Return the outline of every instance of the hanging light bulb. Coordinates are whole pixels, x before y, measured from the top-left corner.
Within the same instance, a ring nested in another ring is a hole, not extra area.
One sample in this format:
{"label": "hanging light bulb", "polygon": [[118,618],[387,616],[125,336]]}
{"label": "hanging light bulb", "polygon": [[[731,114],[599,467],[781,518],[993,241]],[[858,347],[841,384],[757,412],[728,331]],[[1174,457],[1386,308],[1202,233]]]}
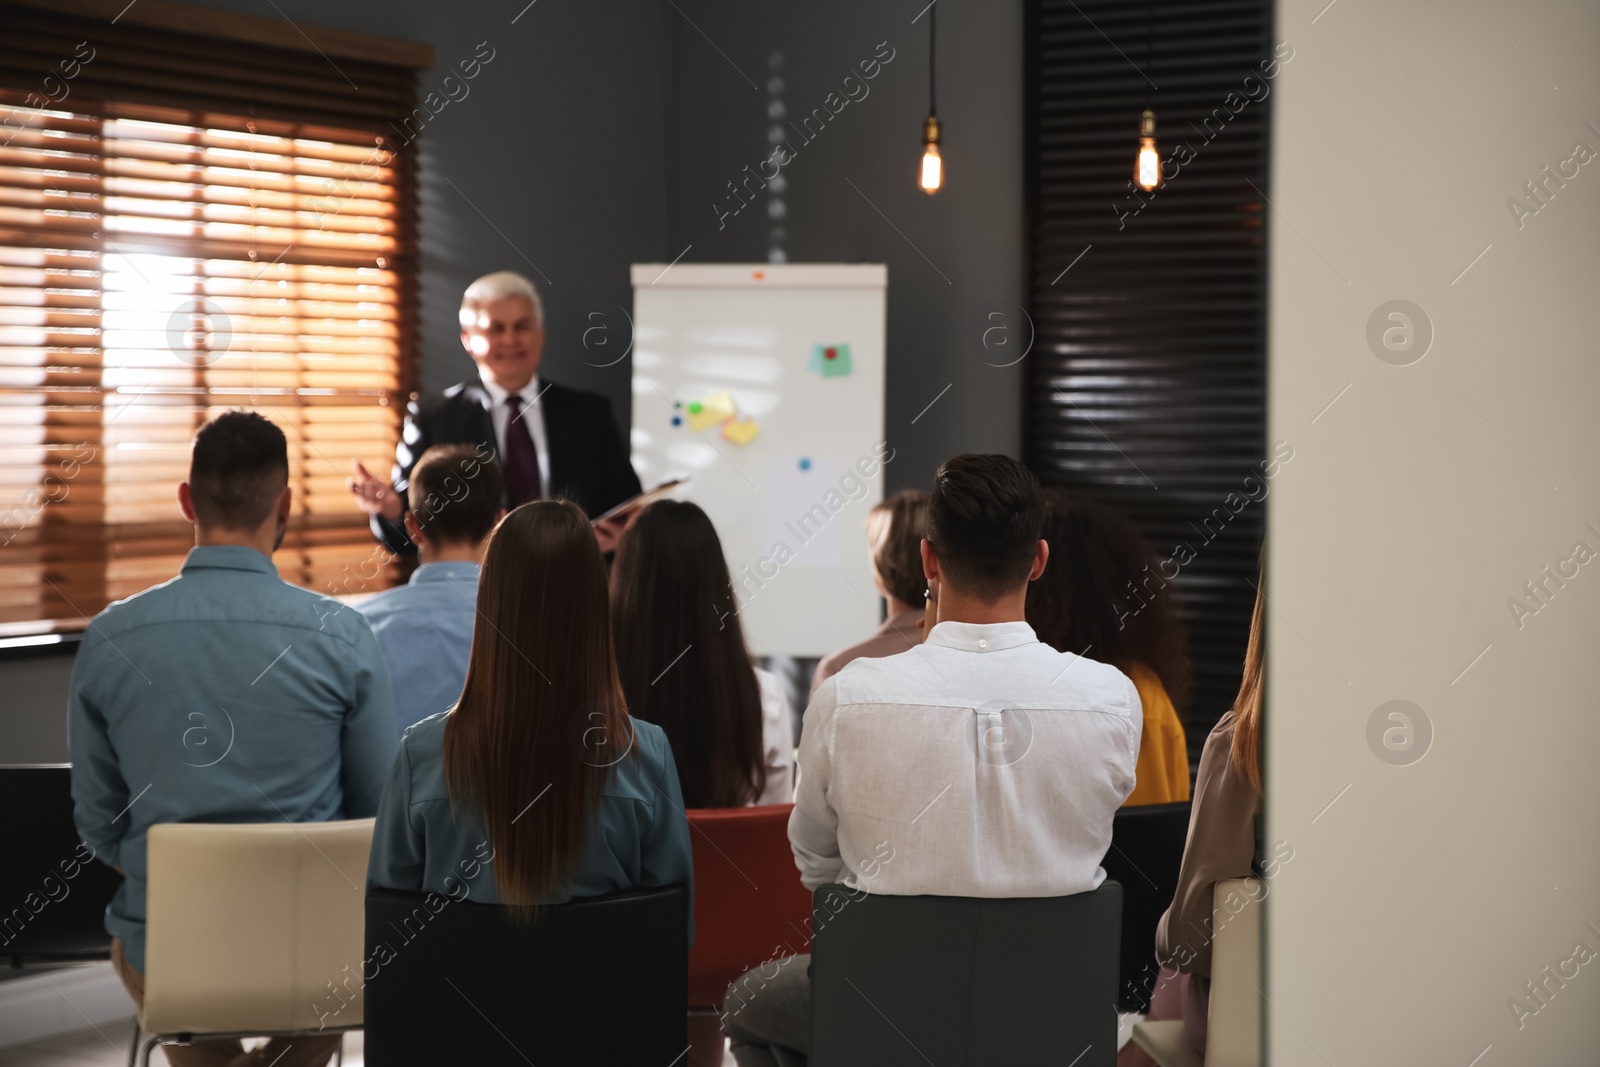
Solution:
{"label": "hanging light bulb", "polygon": [[1160,162],[1155,140],[1155,117],[1152,110],[1147,109],[1142,112],[1140,124],[1140,144],[1136,160],[1135,173],[1135,183],[1145,191],[1154,190],[1160,183]]}
{"label": "hanging light bulb", "polygon": [[923,125],[924,152],[919,170],[919,186],[926,194],[933,195],[943,186],[943,167],[939,147],[941,136],[941,127],[936,115],[935,75],[936,31],[937,8],[935,3],[928,8],[930,41],[929,62],[929,114]]}
{"label": "hanging light bulb", "polygon": [[939,152],[940,128],[938,119],[931,115],[924,122],[924,137],[925,151],[921,161],[919,184],[923,191],[931,195],[942,187],[942,159]]}

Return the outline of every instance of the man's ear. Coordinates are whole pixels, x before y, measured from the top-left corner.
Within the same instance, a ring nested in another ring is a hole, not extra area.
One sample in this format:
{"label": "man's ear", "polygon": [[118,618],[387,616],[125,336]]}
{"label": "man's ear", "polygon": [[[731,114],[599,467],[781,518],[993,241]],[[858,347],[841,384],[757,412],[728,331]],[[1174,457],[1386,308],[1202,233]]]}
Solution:
{"label": "man's ear", "polygon": [[280,522],[286,523],[290,515],[292,503],[292,486],[286,485],[280,494],[276,504],[277,517]]}
{"label": "man's ear", "polygon": [[1039,579],[1045,571],[1049,555],[1049,546],[1047,541],[1041,539],[1037,544],[1034,561],[1028,577],[1029,582]]}
{"label": "man's ear", "polygon": [[920,543],[920,550],[925,578],[930,586],[940,579],[939,562],[931,542],[928,538],[923,538]]}
{"label": "man's ear", "polygon": [[405,529],[412,542],[419,545],[424,542],[425,537],[413,511],[408,508],[404,513],[403,520]]}
{"label": "man's ear", "polygon": [[198,524],[198,517],[193,505],[192,492],[189,482],[185,481],[179,484],[177,495],[181,510],[186,520],[193,524]]}

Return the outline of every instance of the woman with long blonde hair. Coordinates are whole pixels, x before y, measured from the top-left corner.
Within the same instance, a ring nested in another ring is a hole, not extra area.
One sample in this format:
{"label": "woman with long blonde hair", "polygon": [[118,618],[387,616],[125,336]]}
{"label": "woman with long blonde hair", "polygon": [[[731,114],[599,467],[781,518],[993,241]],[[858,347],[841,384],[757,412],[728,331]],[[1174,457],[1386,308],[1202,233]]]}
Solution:
{"label": "woman with long blonde hair", "polygon": [[[1156,955],[1165,967],[1179,972],[1175,983],[1168,972],[1166,989],[1158,989],[1152,1006],[1151,1018],[1181,1016],[1197,1052],[1204,1055],[1211,966],[1214,886],[1223,880],[1254,877],[1261,868],[1260,827],[1262,789],[1261,744],[1264,655],[1264,598],[1258,585],[1240,689],[1231,709],[1222,716],[1207,738],[1196,778],[1188,835],[1174,899],[1157,926]],[[1167,1005],[1164,994],[1175,985],[1177,1005]]]}

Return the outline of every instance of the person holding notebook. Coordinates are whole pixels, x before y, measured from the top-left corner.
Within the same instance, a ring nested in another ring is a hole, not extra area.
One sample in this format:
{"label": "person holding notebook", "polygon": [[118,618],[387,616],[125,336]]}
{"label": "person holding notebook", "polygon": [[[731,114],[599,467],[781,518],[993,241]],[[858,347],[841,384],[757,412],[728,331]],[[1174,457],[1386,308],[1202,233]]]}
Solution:
{"label": "person holding notebook", "polygon": [[[631,463],[626,435],[620,432],[607,399],[544,379],[540,374],[546,337],[542,299],[530,279],[512,271],[498,271],[476,279],[464,292],[459,311],[461,343],[477,366],[477,377],[449,387],[440,396],[409,404],[390,480],[378,479],[357,459],[348,485],[358,504],[369,514],[374,535],[393,553],[411,555],[416,549],[402,523],[415,464],[429,447],[439,444],[475,444],[502,464],[507,509],[532,500],[562,498],[573,500],[591,516],[598,516],[642,491]],[[595,528],[603,551],[610,551],[627,518],[623,516]]]}

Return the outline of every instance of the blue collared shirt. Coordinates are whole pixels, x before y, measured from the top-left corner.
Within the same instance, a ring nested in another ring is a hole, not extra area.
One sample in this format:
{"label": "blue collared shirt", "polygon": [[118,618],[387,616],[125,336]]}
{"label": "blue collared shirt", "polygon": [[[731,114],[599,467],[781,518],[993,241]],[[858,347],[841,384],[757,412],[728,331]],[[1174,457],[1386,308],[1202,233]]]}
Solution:
{"label": "blue collared shirt", "polygon": [[267,556],[243,546],[200,546],[190,550],[179,576],[104,609],[87,628],[73,667],[69,704],[69,735],[76,828],[101,861],[123,868],[126,878],[107,911],[106,929],[123,942],[130,965],[145,971],[146,837],[151,825],[175,822],[240,823],[360,818],[374,815],[396,748],[390,681],[381,651],[364,616],[339,602],[284,582]]}
{"label": "blue collared shirt", "polygon": [[355,606],[367,618],[387,659],[396,699],[397,734],[422,719],[453,707],[463,690],[472,642],[480,566],[470,562],[425,563],[414,571],[407,585],[384,591]]}

